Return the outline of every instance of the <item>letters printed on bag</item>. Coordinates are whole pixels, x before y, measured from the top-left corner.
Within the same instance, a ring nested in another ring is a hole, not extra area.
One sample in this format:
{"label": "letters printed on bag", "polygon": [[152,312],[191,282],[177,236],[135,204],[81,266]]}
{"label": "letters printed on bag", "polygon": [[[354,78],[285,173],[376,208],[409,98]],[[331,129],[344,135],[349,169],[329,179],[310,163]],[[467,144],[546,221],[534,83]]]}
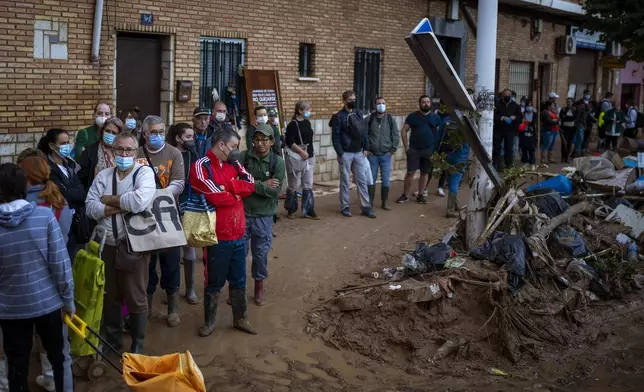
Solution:
{"label": "letters printed on bag", "polygon": [[129,213],[124,216],[124,223],[132,251],[137,252],[149,252],[169,248],[181,246],[185,246],[187,243],[183,230],[176,202],[170,191],[166,189],[158,189],[155,194],[153,200],[145,210],[137,214]]}

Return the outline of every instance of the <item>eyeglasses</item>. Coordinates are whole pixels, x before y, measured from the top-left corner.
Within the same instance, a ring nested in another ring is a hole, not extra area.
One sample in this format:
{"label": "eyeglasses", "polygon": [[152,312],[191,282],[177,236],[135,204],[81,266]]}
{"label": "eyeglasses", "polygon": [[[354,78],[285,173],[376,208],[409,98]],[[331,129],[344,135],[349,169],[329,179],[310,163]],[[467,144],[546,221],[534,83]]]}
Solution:
{"label": "eyeglasses", "polygon": [[256,144],[266,144],[270,142],[272,140],[268,138],[257,138],[252,141]]}
{"label": "eyeglasses", "polygon": [[121,156],[130,156],[135,155],[138,151],[138,149],[129,148],[117,147],[115,148],[113,148],[114,153]]}

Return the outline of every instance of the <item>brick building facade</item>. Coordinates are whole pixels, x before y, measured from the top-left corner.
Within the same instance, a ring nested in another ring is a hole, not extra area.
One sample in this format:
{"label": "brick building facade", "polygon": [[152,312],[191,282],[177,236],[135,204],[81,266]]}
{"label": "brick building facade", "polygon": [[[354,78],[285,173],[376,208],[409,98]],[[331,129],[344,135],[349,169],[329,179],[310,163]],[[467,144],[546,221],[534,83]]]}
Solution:
{"label": "brick building facade", "polygon": [[[251,1],[141,0],[104,0],[99,62],[90,62],[95,0],[38,0],[20,1],[0,0],[0,160],[9,161],[23,149],[34,145],[43,132],[52,127],[77,130],[90,124],[93,106],[99,102],[107,102],[123,108],[117,100],[119,83],[137,81],[137,75],[124,75],[128,67],[118,65],[118,56],[123,61],[126,51],[119,51],[120,43],[128,39],[147,38],[158,41],[159,80],[152,90],[159,108],[158,113],[169,122],[189,121],[193,109],[203,97],[199,90],[204,67],[202,41],[240,44],[242,64],[249,69],[278,69],[285,115],[289,116],[295,101],[302,99],[311,101],[319,157],[316,180],[329,180],[338,177],[337,163],[330,142],[330,131],[327,124],[332,113],[341,107],[341,92],[354,87],[356,51],[377,51],[380,61],[377,91],[388,99],[388,109],[402,123],[403,116],[417,107],[417,98],[427,90],[423,72],[403,39],[423,17],[430,17],[434,24],[442,24],[446,35],[456,31],[462,40],[449,42],[457,45],[458,67],[468,87],[474,85],[475,26],[460,17],[467,10],[476,21],[476,3],[471,1],[455,22],[446,19],[452,0],[349,1],[331,0],[303,3],[284,0]],[[514,62],[530,63],[531,78],[547,75],[550,81],[547,90],[566,96],[569,59],[555,54],[555,38],[565,35],[568,22],[563,18],[542,13],[543,29],[537,37],[531,30],[534,11],[503,4],[500,8],[497,52],[498,88],[520,83],[510,72]],[[314,44],[313,77],[300,78],[300,43]],[[191,102],[176,102],[175,83],[180,80],[193,81]],[[131,64],[149,61],[148,53],[142,50],[138,59],[130,50]],[[152,26],[143,24],[143,14],[153,17]],[[224,80],[218,86],[221,94],[228,83]],[[394,168],[404,167],[398,158]],[[235,79],[229,71],[229,81]]]}

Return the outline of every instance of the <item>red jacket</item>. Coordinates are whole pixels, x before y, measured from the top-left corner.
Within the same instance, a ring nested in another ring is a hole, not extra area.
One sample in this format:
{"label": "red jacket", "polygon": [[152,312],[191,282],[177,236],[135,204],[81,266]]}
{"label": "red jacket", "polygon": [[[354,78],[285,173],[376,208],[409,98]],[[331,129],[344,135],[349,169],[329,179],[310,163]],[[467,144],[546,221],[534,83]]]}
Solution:
{"label": "red jacket", "polygon": [[194,163],[190,174],[190,184],[195,191],[204,195],[208,203],[216,208],[216,233],[219,241],[230,241],[242,239],[245,234],[245,217],[242,199],[251,195],[254,191],[255,186],[253,177],[249,174],[239,162],[232,164],[226,162],[222,163],[210,149],[205,156]]}

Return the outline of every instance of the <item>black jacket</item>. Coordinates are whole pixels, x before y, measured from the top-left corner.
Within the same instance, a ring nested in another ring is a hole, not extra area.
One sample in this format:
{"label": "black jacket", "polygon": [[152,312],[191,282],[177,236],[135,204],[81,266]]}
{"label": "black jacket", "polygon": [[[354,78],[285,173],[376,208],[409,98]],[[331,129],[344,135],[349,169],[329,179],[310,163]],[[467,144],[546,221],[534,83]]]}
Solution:
{"label": "black jacket", "polygon": [[77,163],[80,165],[80,170],[78,174],[81,183],[85,188],[85,192],[87,192],[91,186],[95,176],[95,171],[98,161],[98,156],[99,142],[91,145],[86,148],[81,155]]}
{"label": "black jacket", "polygon": [[[505,103],[501,101],[495,106],[494,117],[494,132],[499,134],[516,133],[518,129],[518,125],[522,123],[522,115],[520,106],[514,102]],[[515,115],[516,119],[509,124],[504,121],[501,121],[501,117],[510,117]]]}
{"label": "black jacket", "polygon": [[57,185],[70,207],[70,208],[75,209],[81,208],[84,206],[86,197],[86,192],[83,184],[77,172],[77,165],[72,159],[64,159],[64,165],[67,169],[69,176],[65,175],[55,162],[48,158],[48,162],[50,167],[50,179]]}

